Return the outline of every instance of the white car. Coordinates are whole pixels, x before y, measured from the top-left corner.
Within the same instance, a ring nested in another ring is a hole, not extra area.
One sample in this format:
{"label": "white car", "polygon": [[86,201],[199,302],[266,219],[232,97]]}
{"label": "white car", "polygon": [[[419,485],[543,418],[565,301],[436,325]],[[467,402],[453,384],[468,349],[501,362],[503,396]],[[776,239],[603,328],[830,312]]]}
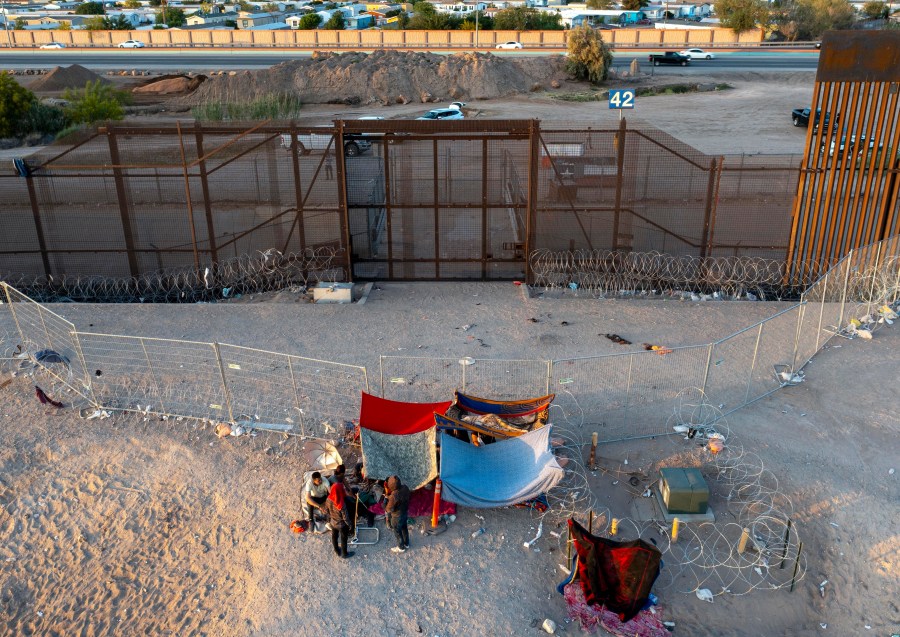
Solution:
{"label": "white car", "polygon": [[464,113],[457,108],[442,108],[438,109],[433,109],[422,116],[415,119],[419,120],[460,120],[464,119]]}
{"label": "white car", "polygon": [[524,47],[522,43],[515,41],[510,41],[503,43],[496,46],[496,49],[523,49]]}
{"label": "white car", "polygon": [[708,60],[715,59],[715,55],[698,48],[691,48],[679,52],[680,54],[689,58],[692,60],[699,59],[704,59]]}
{"label": "white car", "polygon": [[145,44],[141,41],[137,40],[127,40],[117,45],[120,48],[144,48]]}
{"label": "white car", "polygon": [[466,102],[454,101],[456,102],[451,102],[448,108],[452,109],[461,110],[466,106]]}
{"label": "white car", "polygon": [[62,49],[67,48],[65,44],[57,42],[50,42],[52,43],[45,44],[40,46],[40,49]]}

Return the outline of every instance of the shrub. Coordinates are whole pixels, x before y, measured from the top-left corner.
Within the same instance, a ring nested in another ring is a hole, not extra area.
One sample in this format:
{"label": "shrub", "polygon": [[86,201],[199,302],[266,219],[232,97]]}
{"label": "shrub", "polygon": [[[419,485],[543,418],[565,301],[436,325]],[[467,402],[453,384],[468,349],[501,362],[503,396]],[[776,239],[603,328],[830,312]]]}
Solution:
{"label": "shrub", "polygon": [[226,120],[241,121],[271,119],[291,119],[297,116],[301,110],[302,104],[296,96],[287,94],[270,94],[245,102],[211,102],[192,108],[192,114],[197,120],[206,121],[221,121]]}
{"label": "shrub", "polygon": [[33,93],[18,84],[12,76],[4,72],[0,74],[0,138],[20,135],[23,122],[36,100]]}
{"label": "shrub", "polygon": [[55,135],[67,126],[68,121],[64,111],[60,108],[35,101],[24,117],[22,123],[23,132],[28,133],[51,134]]}
{"label": "shrub", "polygon": [[72,123],[78,124],[83,123],[88,124],[101,121],[112,120],[121,120],[124,116],[123,104],[127,103],[129,95],[122,91],[117,91],[109,85],[97,80],[85,85],[84,89],[74,91],[66,90],[64,96],[70,103],[65,112]]}
{"label": "shrub", "polygon": [[569,32],[568,41],[568,57],[566,65],[567,71],[575,78],[597,84],[607,79],[612,62],[612,54],[599,32],[587,26],[581,26]]}

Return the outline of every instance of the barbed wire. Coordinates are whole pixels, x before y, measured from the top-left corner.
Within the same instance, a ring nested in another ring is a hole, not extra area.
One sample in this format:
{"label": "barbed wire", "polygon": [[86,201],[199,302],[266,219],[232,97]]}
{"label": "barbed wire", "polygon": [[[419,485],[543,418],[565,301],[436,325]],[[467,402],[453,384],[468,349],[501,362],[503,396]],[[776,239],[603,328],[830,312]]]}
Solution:
{"label": "barbed wire", "polygon": [[[702,390],[690,387],[679,393],[668,422],[674,433],[668,437],[677,450],[675,457],[679,466],[696,466],[707,477],[711,503],[718,520],[680,524],[677,540],[672,537],[672,525],[658,520],[643,520],[613,513],[609,507],[599,505],[593,494],[583,494],[581,485],[589,485],[580,445],[572,443],[566,470],[573,475],[552,491],[551,509],[541,517],[553,521],[574,517],[583,521],[592,513],[594,535],[612,537],[612,519],[616,517],[615,539],[626,541],[640,538],[652,541],[660,549],[665,564],[654,590],[688,594],[707,590],[714,596],[725,594],[742,595],[761,589],[770,590],[782,588],[804,578],[806,571],[806,558],[799,552],[800,538],[796,524],[792,522],[793,503],[780,489],[776,476],[766,468],[759,456],[746,450],[732,433],[719,409],[710,404]],[[583,415],[572,421],[559,409],[564,425],[556,427],[554,434],[583,427]],[[633,498],[652,497],[652,488],[643,483],[640,494],[632,491]],[[565,532],[557,536],[557,548],[564,553],[568,539]],[[623,479],[635,470],[605,470]],[[739,550],[746,529],[747,536],[744,551]]]}
{"label": "barbed wire", "polygon": [[680,256],[654,252],[626,252],[595,250],[555,251],[540,249],[532,252],[529,259],[535,287],[553,289],[575,288],[594,296],[618,296],[676,294],[699,294],[723,299],[754,298],[765,300],[779,300],[798,299],[806,287],[818,278],[827,269],[823,264],[812,262],[793,264],[789,269],[786,261],[756,257],[706,257]]}
{"label": "barbed wire", "polygon": [[282,253],[274,249],[240,256],[203,268],[177,268],[152,272],[135,277],[117,278],[97,276],[27,277],[20,275],[0,278],[38,302],[185,303],[220,300],[243,295],[297,288],[306,288],[315,282],[344,280],[346,276],[345,267],[337,261],[343,250],[333,247],[319,247],[291,253]]}

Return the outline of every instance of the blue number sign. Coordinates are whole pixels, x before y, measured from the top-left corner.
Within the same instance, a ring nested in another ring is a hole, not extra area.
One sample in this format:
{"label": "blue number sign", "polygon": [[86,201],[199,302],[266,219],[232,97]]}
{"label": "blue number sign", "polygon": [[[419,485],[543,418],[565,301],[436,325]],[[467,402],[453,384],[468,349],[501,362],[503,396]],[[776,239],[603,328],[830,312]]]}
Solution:
{"label": "blue number sign", "polygon": [[633,109],[635,106],[635,89],[611,89],[609,92],[609,109]]}

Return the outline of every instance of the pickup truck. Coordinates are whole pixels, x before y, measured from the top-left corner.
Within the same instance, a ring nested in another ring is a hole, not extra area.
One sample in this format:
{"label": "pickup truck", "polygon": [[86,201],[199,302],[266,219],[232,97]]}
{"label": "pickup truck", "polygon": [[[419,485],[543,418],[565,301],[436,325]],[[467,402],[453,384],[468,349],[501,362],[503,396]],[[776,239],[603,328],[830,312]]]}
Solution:
{"label": "pickup truck", "polygon": [[[799,108],[793,110],[791,114],[792,122],[795,127],[808,127],[812,119],[814,132],[818,127],[820,118],[822,117],[821,109],[817,109],[813,117],[810,108]],[[826,112],[823,120],[826,127],[828,126],[831,116],[830,112]],[[835,117],[834,130],[837,130],[837,117]]]}
{"label": "pickup truck", "polygon": [[671,64],[683,66],[689,65],[691,61],[690,57],[682,55],[680,53],[672,51],[667,51],[663,54],[653,54],[649,55],[649,61],[655,66],[662,64]]}
{"label": "pickup truck", "polygon": [[[323,151],[331,147],[331,152],[334,152],[331,129],[328,128],[329,132],[305,134],[297,134],[298,148],[300,154],[307,155],[314,151]],[[371,142],[360,135],[350,137],[344,136],[344,155],[350,157],[357,156],[371,148]],[[281,134],[281,146],[289,150],[292,144],[290,134]]]}

